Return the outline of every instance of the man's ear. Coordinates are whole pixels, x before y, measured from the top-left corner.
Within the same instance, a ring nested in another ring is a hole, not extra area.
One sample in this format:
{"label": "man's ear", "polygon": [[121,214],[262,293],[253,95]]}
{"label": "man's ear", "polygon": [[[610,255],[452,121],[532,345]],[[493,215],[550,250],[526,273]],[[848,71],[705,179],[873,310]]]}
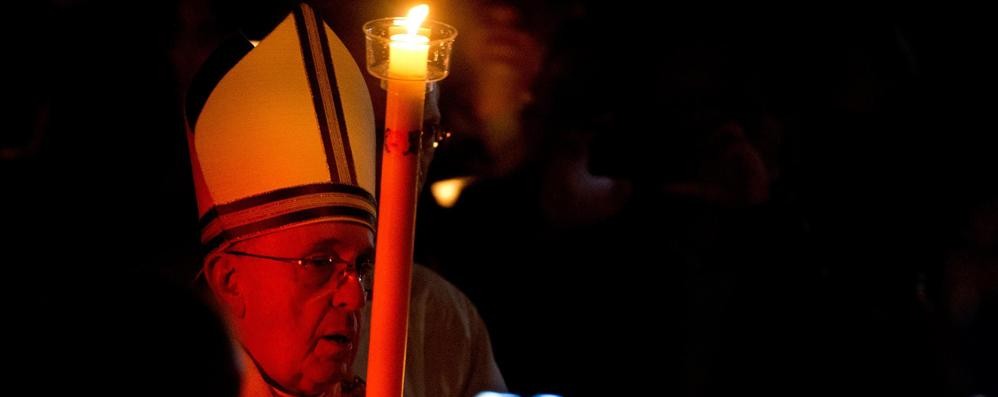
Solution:
{"label": "man's ear", "polygon": [[236,267],[234,261],[221,255],[210,258],[206,261],[204,273],[207,281],[217,301],[229,312],[227,313],[235,318],[242,318],[245,314],[245,307],[244,296],[240,294],[240,278]]}

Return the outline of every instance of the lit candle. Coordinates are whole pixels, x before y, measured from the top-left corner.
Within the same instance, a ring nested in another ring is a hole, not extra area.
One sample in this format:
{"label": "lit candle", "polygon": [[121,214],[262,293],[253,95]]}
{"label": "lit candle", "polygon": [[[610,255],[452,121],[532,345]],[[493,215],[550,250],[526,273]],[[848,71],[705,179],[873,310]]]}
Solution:
{"label": "lit candle", "polygon": [[367,397],[400,397],[403,389],[408,312],[411,281],[419,159],[425,93],[427,81],[429,38],[420,32],[420,26],[429,12],[425,4],[413,8],[405,19],[396,21],[390,32],[385,127],[385,143],[383,151],[375,261],[375,280],[372,312]]}
{"label": "lit candle", "polygon": [[391,35],[388,73],[389,79],[414,80],[425,80],[427,75],[427,62],[429,46],[429,37],[419,34],[420,26],[428,14],[428,6],[424,4],[412,8],[405,19],[396,21],[396,24],[405,27],[405,33]]}

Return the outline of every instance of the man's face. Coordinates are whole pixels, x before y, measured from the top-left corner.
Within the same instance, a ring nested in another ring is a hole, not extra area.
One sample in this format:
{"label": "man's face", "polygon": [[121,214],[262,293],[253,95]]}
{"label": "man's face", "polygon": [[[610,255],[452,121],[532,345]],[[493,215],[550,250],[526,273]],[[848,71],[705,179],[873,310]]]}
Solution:
{"label": "man's face", "polygon": [[[235,317],[236,330],[240,341],[266,375],[288,390],[310,393],[322,392],[347,377],[356,352],[359,328],[359,312],[365,304],[364,291],[354,272],[347,272],[343,279],[334,276],[322,284],[310,281],[307,267],[263,258],[231,255],[224,255],[225,259],[234,261],[232,277],[237,277],[237,293],[245,306],[244,315]],[[366,226],[342,222],[323,222],[280,231],[238,243],[229,250],[276,257],[295,258],[334,257],[351,264],[359,264],[373,256],[373,233]]]}

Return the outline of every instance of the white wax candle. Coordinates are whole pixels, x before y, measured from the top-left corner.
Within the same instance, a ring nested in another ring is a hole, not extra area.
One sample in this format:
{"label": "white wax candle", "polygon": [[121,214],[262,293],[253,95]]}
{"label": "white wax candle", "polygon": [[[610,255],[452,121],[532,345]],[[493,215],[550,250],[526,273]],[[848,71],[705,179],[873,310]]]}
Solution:
{"label": "white wax candle", "polygon": [[420,26],[428,13],[428,6],[420,5],[410,10],[406,18],[400,23],[406,27],[407,33],[391,35],[389,47],[389,60],[388,75],[390,79],[413,80],[425,80],[427,75],[427,62],[429,46],[429,37],[420,34]]}

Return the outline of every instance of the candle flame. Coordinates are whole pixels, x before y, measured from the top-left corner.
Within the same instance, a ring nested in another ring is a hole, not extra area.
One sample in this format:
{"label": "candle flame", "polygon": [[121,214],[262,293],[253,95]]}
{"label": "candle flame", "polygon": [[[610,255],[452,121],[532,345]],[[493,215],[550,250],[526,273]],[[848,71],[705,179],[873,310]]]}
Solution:
{"label": "candle flame", "polygon": [[424,4],[420,4],[410,9],[404,20],[395,22],[399,24],[406,26],[407,33],[411,35],[418,35],[419,28],[428,15],[429,9],[428,5]]}

